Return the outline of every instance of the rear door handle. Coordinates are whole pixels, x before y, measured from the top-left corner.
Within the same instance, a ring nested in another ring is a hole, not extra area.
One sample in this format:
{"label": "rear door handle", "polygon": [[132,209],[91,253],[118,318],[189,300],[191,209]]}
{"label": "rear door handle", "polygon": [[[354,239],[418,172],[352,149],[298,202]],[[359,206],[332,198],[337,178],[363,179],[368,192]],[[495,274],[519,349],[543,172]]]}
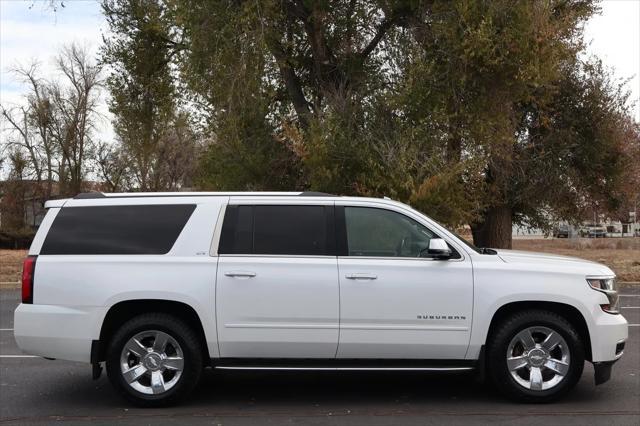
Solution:
{"label": "rear door handle", "polygon": [[349,274],[345,275],[345,278],[353,280],[373,280],[377,279],[377,276],[372,274],[360,273],[356,273],[352,274]]}
{"label": "rear door handle", "polygon": [[252,278],[256,276],[256,273],[252,272],[242,271],[228,271],[230,272],[225,272],[224,275],[228,277],[241,278]]}

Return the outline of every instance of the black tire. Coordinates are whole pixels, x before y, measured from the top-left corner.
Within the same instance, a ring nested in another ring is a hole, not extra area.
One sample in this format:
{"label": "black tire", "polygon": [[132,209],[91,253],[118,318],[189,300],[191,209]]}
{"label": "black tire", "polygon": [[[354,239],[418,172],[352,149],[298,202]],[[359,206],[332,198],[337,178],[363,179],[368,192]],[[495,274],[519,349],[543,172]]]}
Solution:
{"label": "black tire", "polygon": [[[582,375],[585,358],[584,344],[574,326],[563,317],[553,312],[541,310],[528,310],[511,315],[500,323],[493,331],[487,343],[487,365],[489,377],[498,390],[508,397],[517,401],[533,403],[546,403],[558,400],[574,387]],[[533,390],[525,388],[513,378],[507,366],[507,354],[510,342],[519,332],[529,327],[545,327],[560,334],[567,344],[570,354],[569,370],[562,380],[552,388],[544,390]]]}
{"label": "black tire", "polygon": [[[106,360],[106,369],[110,382],[125,399],[138,406],[145,407],[160,407],[174,404],[188,396],[198,383],[203,369],[203,354],[202,343],[193,329],[180,319],[174,316],[162,313],[147,313],[133,318],[122,325],[114,334],[108,345]],[[125,380],[121,372],[120,359],[123,348],[132,337],[139,333],[152,330],[157,330],[167,334],[177,341],[181,348],[184,361],[182,373],[175,385],[164,393],[151,395],[140,392],[130,386]]]}

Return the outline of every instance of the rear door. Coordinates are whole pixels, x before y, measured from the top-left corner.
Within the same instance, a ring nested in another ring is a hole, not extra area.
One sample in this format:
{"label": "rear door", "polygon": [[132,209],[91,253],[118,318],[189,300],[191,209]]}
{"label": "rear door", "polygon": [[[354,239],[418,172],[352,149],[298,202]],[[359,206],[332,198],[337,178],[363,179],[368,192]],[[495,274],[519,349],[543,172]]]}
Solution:
{"label": "rear door", "polygon": [[309,202],[293,200],[284,202],[232,200],[226,210],[220,239],[216,307],[220,355],[226,358],[334,358],[337,350],[339,327],[339,288],[335,250],[333,202]]}

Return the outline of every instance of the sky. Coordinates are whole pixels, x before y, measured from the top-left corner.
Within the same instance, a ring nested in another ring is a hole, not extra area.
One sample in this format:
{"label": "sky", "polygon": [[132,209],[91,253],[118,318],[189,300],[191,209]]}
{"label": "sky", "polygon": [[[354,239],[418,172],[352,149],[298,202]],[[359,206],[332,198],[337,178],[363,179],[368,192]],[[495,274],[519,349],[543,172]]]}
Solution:
{"label": "sky", "polygon": [[[41,0],[0,0],[0,103],[4,106],[20,103],[26,87],[18,81],[9,70],[18,64],[29,65],[34,59],[39,62],[43,76],[50,76],[55,73],[52,59],[61,45],[73,42],[83,45],[96,56],[104,32],[108,29],[101,13],[99,1],[89,0],[64,0],[65,7],[55,13],[45,8]],[[640,122],[640,0],[606,0],[601,3],[602,11],[601,15],[593,17],[585,26],[585,39],[589,43],[587,54],[594,54],[601,58],[607,66],[614,68],[616,75],[621,78],[631,78],[627,86],[632,93],[632,100],[636,102],[634,113],[636,120]],[[109,115],[105,104],[102,111],[104,116],[100,128],[101,140],[112,140],[113,132],[109,123]]]}
{"label": "sky", "polygon": [[640,0],[606,0],[601,3],[602,13],[592,18],[585,26],[585,41],[589,43],[587,52],[596,55],[608,66],[613,68],[617,77],[622,78],[631,78],[627,86],[632,93],[632,99],[636,104],[634,109],[636,121],[640,122]]}
{"label": "sky", "polygon": [[[0,104],[5,107],[23,103],[22,98],[27,88],[10,70],[20,65],[27,66],[34,61],[38,61],[41,76],[48,78],[56,75],[54,58],[61,46],[72,43],[76,43],[86,48],[96,58],[102,38],[102,34],[107,31],[107,24],[101,12],[99,1],[89,0],[64,0],[65,7],[54,13],[42,0],[0,0]],[[100,133],[99,140],[112,141],[114,136],[105,99],[99,111],[102,117],[97,126]],[[7,132],[0,132],[0,137],[4,137]]]}

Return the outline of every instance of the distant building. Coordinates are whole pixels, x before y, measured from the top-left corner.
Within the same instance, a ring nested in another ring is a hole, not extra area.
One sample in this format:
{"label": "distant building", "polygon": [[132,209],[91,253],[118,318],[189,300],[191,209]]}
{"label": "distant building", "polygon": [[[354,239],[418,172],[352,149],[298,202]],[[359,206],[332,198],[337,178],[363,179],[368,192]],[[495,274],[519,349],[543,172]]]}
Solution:
{"label": "distant building", "polygon": [[[46,212],[44,205],[48,199],[52,199],[61,198],[60,191],[60,186],[58,182],[51,182],[51,195],[46,197],[47,190],[46,186],[48,182],[31,180],[12,180],[10,181],[0,181],[0,231],[14,231],[20,229],[27,229],[36,230],[42,221]],[[88,181],[83,184],[87,191],[98,190],[102,189],[102,184],[98,182]]]}

